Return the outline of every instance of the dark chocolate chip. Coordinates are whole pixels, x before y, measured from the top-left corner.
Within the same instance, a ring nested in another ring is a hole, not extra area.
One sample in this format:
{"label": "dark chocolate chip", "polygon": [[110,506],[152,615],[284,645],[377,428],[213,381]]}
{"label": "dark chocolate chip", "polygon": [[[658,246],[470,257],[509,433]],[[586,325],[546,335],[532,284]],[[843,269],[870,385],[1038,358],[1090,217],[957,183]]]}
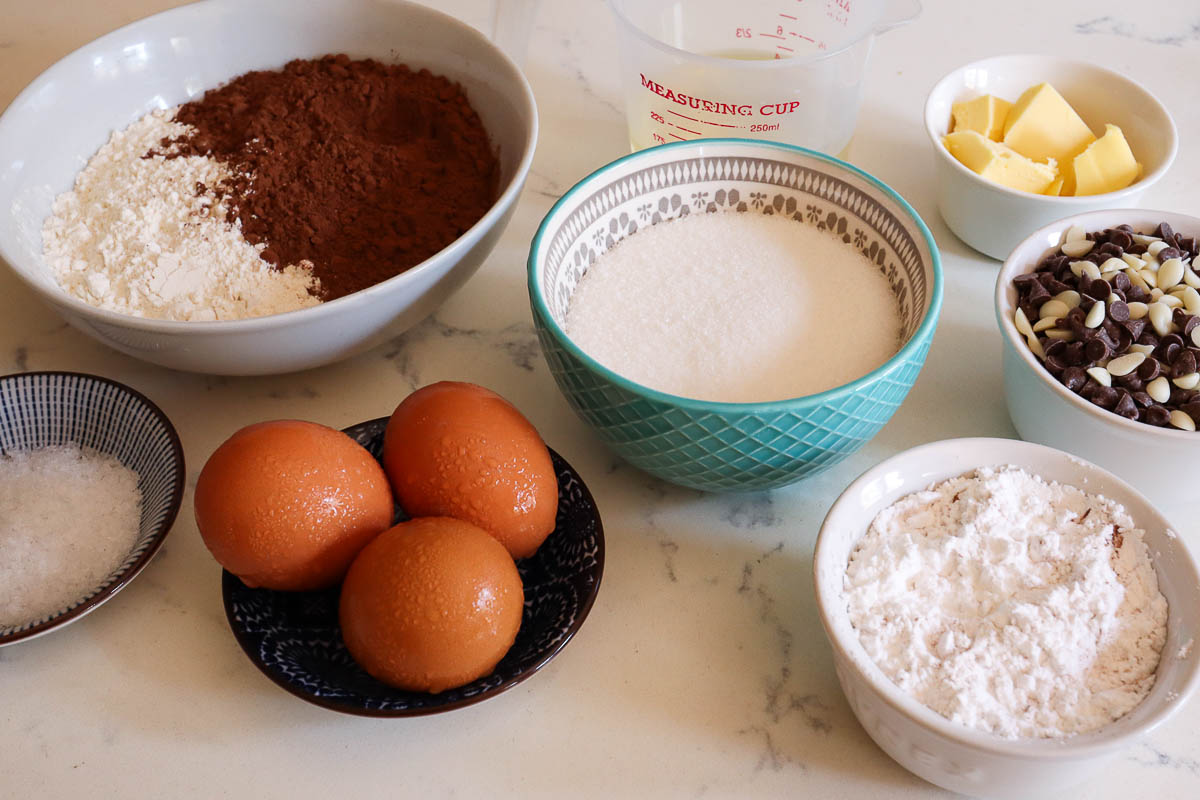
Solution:
{"label": "dark chocolate chip", "polygon": [[1110,303],[1108,310],[1108,315],[1110,319],[1116,322],[1124,322],[1129,320],[1129,309],[1127,304],[1120,300]]}
{"label": "dark chocolate chip", "polygon": [[1151,396],[1144,391],[1133,391],[1131,395],[1137,404],[1142,407],[1148,407],[1154,405],[1155,402]]}
{"label": "dark chocolate chip", "polygon": [[1089,400],[1096,405],[1106,409],[1113,409],[1118,401],[1118,390],[1114,389],[1110,387],[1097,384],[1097,389],[1092,395]]}
{"label": "dark chocolate chip", "polygon": [[1132,285],[1126,292],[1126,298],[1127,302],[1146,302],[1150,294],[1139,285]]}
{"label": "dark chocolate chip", "polygon": [[1144,390],[1145,383],[1137,374],[1136,370],[1123,376],[1118,377],[1114,379],[1118,385],[1132,392]]}
{"label": "dark chocolate chip", "polygon": [[1043,362],[1045,367],[1053,376],[1058,377],[1069,366],[1059,357],[1047,354]]}
{"label": "dark chocolate chip", "polygon": [[1179,248],[1173,246],[1169,246],[1160,250],[1157,257],[1160,263],[1164,263],[1170,259],[1182,257],[1183,253]]}
{"label": "dark chocolate chip", "polygon": [[1110,241],[1119,248],[1124,251],[1133,244],[1133,239],[1129,232],[1118,228],[1114,229],[1110,237]]}
{"label": "dark chocolate chip", "polygon": [[1154,357],[1150,356],[1145,359],[1138,367],[1136,371],[1137,377],[1145,382],[1149,382],[1155,379],[1160,373],[1161,369],[1158,361]]}
{"label": "dark chocolate chip", "polygon": [[1154,351],[1156,356],[1162,361],[1167,364],[1171,364],[1182,350],[1182,346],[1174,342],[1167,343],[1163,341]]}
{"label": "dark chocolate chip", "polygon": [[1197,363],[1196,358],[1192,351],[1184,348],[1171,363],[1173,377],[1179,377],[1183,375],[1187,375],[1197,371]]}
{"label": "dark chocolate chip", "polygon": [[1116,404],[1112,410],[1117,414],[1128,419],[1136,419],[1138,415],[1137,407],[1130,393],[1126,391],[1121,391]]}
{"label": "dark chocolate chip", "polygon": [[1141,336],[1147,325],[1145,318],[1135,320],[1131,319],[1124,322],[1123,326],[1136,341]]}
{"label": "dark chocolate chip", "polygon": [[1111,283],[1114,288],[1115,289],[1123,293],[1128,293],[1132,286],[1131,281],[1125,273],[1121,272],[1115,275]]}
{"label": "dark chocolate chip", "polygon": [[1089,340],[1085,346],[1085,355],[1089,362],[1098,362],[1108,357],[1111,351],[1107,344],[1101,338],[1097,337]]}
{"label": "dark chocolate chip", "polygon": [[1078,392],[1088,384],[1088,377],[1083,369],[1077,366],[1066,367],[1061,376],[1061,381],[1068,389],[1074,392]]}
{"label": "dark chocolate chip", "polygon": [[1155,231],[1154,235],[1162,239],[1166,240],[1174,237],[1174,231],[1168,223],[1162,221]]}
{"label": "dark chocolate chip", "polygon": [[1164,407],[1156,404],[1145,408],[1139,416],[1142,421],[1148,424],[1161,427],[1169,421],[1170,412]]}

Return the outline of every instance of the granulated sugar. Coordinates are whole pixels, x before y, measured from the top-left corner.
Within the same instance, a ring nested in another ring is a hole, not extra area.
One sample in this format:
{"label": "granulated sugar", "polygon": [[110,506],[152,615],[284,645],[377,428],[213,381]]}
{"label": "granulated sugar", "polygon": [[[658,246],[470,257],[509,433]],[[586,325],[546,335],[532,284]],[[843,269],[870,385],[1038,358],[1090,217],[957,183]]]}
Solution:
{"label": "granulated sugar", "polygon": [[231,174],[227,166],[207,157],[166,158],[149,154],[165,140],[188,131],[186,127],[173,121],[174,110],[154,112],[113,135],[80,172],[72,190],[58,196],[43,227],[44,252],[50,268],[60,285],[71,295],[95,306],[134,316],[184,321],[224,320],[264,316],[319,304],[311,265],[298,264],[276,271],[258,255],[265,245],[254,246],[244,239],[238,226],[227,221],[227,209],[214,189]]}
{"label": "granulated sugar", "polygon": [[1061,737],[1093,731],[1127,714],[1150,692],[1166,636],[1167,602],[1160,592],[1143,535],[1120,503],[1037,477],[1015,467],[981,469],[904,497],[878,515],[850,557],[845,579],[849,616],[867,653],[901,689],[950,720],[1004,737]]}
{"label": "granulated sugar", "polygon": [[110,456],[81,450],[75,444],[0,455],[0,627],[20,625],[54,614],[96,589],[129,555],[138,536],[141,505],[137,474]]}
{"label": "granulated sugar", "polygon": [[813,394],[861,377],[893,356],[900,346],[901,326],[896,300],[881,270],[840,238],[789,218],[750,212],[699,213],[639,230],[600,257],[584,275],[572,297],[565,321],[566,334],[586,353],[619,374],[645,386],[675,395],[718,402],[772,401]]}

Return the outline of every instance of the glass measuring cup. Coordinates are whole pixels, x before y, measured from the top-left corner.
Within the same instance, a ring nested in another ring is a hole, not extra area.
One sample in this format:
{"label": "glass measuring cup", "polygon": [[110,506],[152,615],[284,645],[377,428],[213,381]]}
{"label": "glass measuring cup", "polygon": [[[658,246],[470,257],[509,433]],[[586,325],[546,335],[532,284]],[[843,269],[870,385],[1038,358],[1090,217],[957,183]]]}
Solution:
{"label": "glass measuring cup", "polygon": [[918,0],[607,0],[617,22],[622,59],[621,74],[632,150],[711,135],[768,139],[800,145],[828,153],[843,155],[851,140],[861,99],[863,74],[874,36],[916,18],[922,9]]}

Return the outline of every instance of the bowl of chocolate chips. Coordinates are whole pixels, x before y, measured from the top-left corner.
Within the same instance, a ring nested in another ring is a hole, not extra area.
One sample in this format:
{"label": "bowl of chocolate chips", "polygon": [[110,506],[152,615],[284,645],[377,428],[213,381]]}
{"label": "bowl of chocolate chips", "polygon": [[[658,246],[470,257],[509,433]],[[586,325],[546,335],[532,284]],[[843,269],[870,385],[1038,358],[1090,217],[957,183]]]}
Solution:
{"label": "bowl of chocolate chips", "polygon": [[1005,398],[1012,421],[1022,438],[1065,450],[1117,473],[1165,508],[1180,504],[1193,494],[1193,469],[1200,452],[1200,266],[1200,219],[1182,214],[1147,210],[1120,209],[1090,212],[1069,217],[1037,230],[1017,246],[1000,270],[994,302],[1003,341]]}
{"label": "bowl of chocolate chips", "polygon": [[394,336],[427,316],[480,267],[506,227],[530,166],[537,136],[537,113],[531,89],[519,69],[498,47],[466,23],[421,4],[375,0],[257,0],[208,0],[157,14],[105,35],[62,59],[33,81],[0,117],[0,208],[0,255],[28,288],[75,327],[123,353],[176,369],[232,375],[286,373],[343,359]]}

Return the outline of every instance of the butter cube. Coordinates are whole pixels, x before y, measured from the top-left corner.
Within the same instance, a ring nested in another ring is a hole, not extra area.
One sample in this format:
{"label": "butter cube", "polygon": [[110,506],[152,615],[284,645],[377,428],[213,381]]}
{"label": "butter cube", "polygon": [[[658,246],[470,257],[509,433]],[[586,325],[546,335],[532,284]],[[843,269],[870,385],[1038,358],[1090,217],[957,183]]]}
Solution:
{"label": "butter cube", "polygon": [[[1066,165],[1097,138],[1062,96],[1049,83],[1041,83],[1025,91],[1009,111],[1005,121],[1003,143],[1034,161],[1053,159],[1058,163]],[[1071,177],[1066,175],[1067,189],[1071,188]]]}
{"label": "butter cube", "polygon": [[1064,182],[1064,176],[1060,173],[1042,194],[1053,196],[1060,196],[1062,193]]}
{"label": "butter cube", "polygon": [[1009,101],[990,95],[985,95],[969,101],[954,103],[952,107],[952,132],[975,131],[994,141],[1000,141],[1003,135],[1005,120],[1012,106]]}
{"label": "butter cube", "polygon": [[1038,163],[1018,153],[1003,143],[994,142],[976,131],[956,131],[945,136],[942,141],[952,156],[985,179],[1013,189],[1034,193],[1044,193],[1059,176],[1054,163]]}
{"label": "butter cube", "polygon": [[1124,188],[1136,180],[1141,171],[1141,165],[1137,163],[1119,126],[1107,124],[1104,135],[1090,145],[1073,160],[1076,196],[1101,194]]}

